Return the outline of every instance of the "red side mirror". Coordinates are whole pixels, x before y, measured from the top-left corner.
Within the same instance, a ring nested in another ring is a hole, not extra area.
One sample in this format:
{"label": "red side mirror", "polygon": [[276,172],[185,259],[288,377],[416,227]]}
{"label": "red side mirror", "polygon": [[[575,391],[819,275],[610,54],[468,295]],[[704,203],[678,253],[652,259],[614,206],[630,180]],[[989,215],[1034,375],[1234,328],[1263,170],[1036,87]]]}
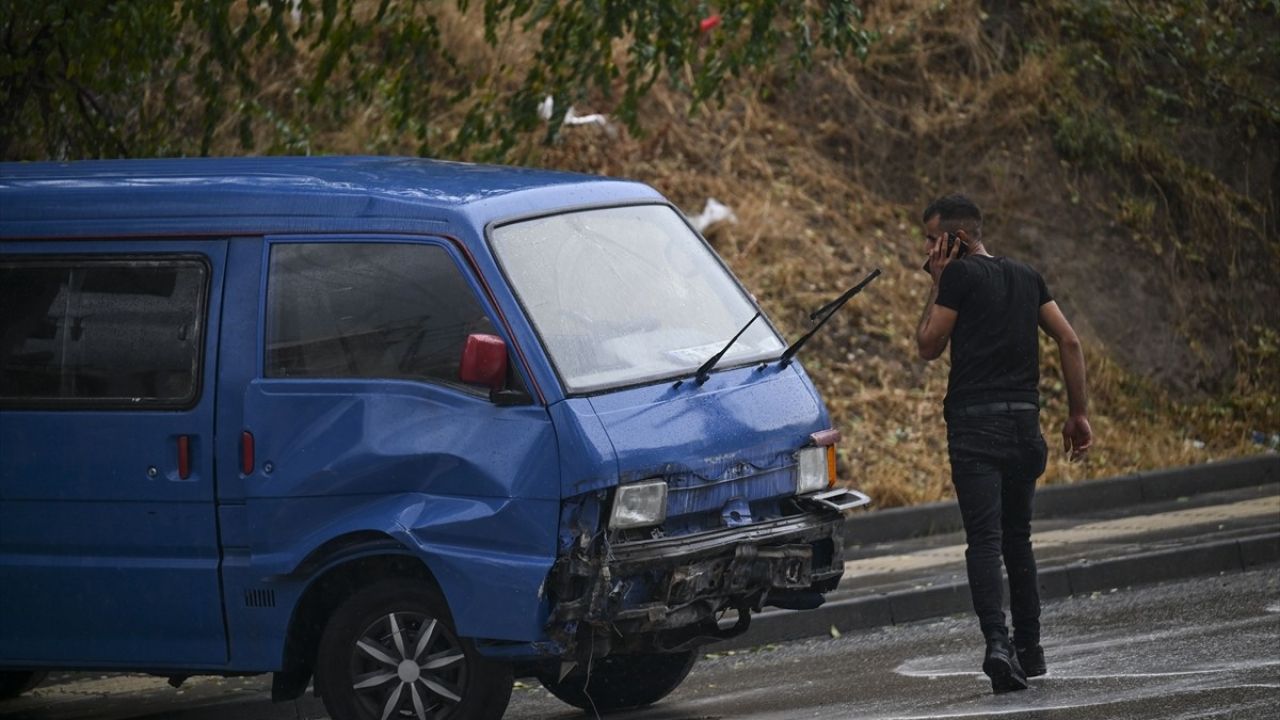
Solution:
{"label": "red side mirror", "polygon": [[503,389],[506,381],[508,362],[508,355],[505,342],[498,336],[486,334],[471,334],[466,339],[459,370],[459,378],[463,383],[486,386],[495,392]]}

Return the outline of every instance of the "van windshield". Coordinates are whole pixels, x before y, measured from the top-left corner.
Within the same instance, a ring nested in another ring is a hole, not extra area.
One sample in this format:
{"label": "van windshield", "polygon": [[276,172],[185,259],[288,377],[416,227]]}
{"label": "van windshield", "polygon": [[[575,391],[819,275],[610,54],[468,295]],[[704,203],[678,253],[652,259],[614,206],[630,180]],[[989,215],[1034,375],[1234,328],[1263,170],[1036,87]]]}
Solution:
{"label": "van windshield", "polygon": [[[542,339],[569,393],[581,393],[689,374],[721,349],[754,314],[757,308],[708,247],[669,206],[643,205],[573,212],[514,223],[496,228],[492,233],[494,251]],[[722,368],[777,357],[785,346],[768,323],[756,320],[717,365]]]}

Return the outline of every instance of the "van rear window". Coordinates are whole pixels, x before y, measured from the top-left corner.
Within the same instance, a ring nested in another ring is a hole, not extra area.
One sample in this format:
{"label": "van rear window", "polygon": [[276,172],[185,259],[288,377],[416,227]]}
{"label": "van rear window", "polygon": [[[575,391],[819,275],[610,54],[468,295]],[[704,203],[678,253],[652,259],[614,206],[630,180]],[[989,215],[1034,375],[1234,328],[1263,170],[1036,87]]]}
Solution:
{"label": "van rear window", "polygon": [[190,406],[197,400],[208,290],[208,267],[201,259],[185,257],[10,258],[0,259],[0,402],[6,407],[103,408],[159,407],[177,408]]}
{"label": "van rear window", "polygon": [[458,383],[459,364],[466,338],[471,333],[494,333],[494,329],[470,286],[444,247],[429,244],[332,242],[328,243],[277,243],[271,249],[268,285],[268,328],[266,376],[280,378],[363,378],[428,380],[456,384],[470,393],[484,391]]}

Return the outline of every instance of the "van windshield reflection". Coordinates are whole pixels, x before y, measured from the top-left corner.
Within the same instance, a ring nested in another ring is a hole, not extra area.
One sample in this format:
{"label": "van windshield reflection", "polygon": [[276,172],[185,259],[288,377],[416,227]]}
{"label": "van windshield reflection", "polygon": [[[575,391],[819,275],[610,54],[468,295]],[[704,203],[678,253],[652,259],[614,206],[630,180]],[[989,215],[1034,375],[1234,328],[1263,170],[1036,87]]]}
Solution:
{"label": "van windshield reflection", "polygon": [[[580,393],[679,376],[694,371],[725,344],[758,309],[706,245],[669,206],[645,205],[580,211],[518,222],[496,228],[492,235],[495,252],[570,393]],[[785,346],[767,322],[755,322],[717,365],[721,369],[776,356]]]}

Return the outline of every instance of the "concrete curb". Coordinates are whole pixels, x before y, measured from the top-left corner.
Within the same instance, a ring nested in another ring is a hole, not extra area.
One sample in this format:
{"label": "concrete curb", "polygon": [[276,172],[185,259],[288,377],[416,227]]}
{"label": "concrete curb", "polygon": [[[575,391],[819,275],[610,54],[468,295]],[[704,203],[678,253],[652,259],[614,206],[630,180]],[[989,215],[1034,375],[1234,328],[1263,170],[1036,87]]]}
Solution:
{"label": "concrete curb", "polygon": [[[1095,562],[1086,560],[1042,568],[1039,575],[1042,599],[1087,595],[1112,589],[1228,572],[1241,572],[1261,566],[1280,562],[1280,531],[1253,536],[1141,553]],[[967,582],[960,582],[926,588],[899,591],[870,596],[835,598],[816,610],[804,611],[770,610],[754,616],[751,629],[742,636],[709,646],[710,652],[738,649],[808,637],[829,636],[834,628],[840,633],[969,612],[972,608]]]}
{"label": "concrete curb", "polygon": [[[1159,470],[1071,485],[1056,485],[1038,489],[1035,502],[1035,518],[1065,517],[1100,508],[1113,508],[1280,482],[1280,455],[1268,454],[1185,467]],[[842,529],[845,545],[864,545],[962,530],[962,521],[954,500],[917,506],[874,511],[851,515]]]}

